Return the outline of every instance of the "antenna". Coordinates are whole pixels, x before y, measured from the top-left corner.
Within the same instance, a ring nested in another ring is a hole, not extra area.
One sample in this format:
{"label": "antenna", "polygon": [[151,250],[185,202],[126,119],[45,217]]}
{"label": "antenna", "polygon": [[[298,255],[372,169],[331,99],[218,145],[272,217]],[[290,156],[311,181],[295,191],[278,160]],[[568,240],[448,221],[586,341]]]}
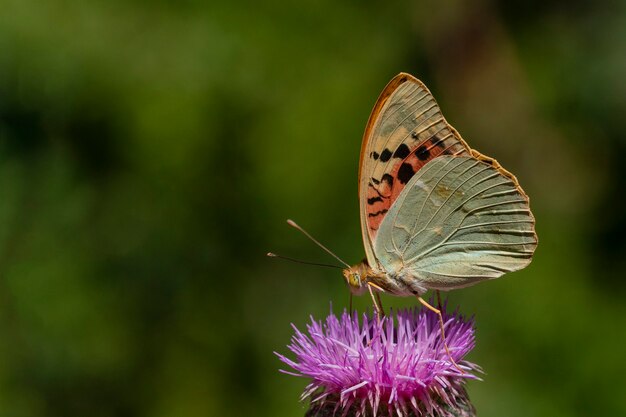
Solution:
{"label": "antenna", "polygon": [[295,228],[301,232],[320,247],[321,248],[340,262],[348,268],[351,268],[350,265],[345,262],[314,238],[307,232],[293,221],[294,220],[288,219],[287,221],[288,225]]}
{"label": "antenna", "polygon": [[342,267],[334,265],[328,264],[311,262],[307,261],[300,260],[285,256],[280,255],[270,252],[266,254],[269,257],[279,258],[293,262],[302,264],[318,266],[335,268],[338,269],[342,269]]}

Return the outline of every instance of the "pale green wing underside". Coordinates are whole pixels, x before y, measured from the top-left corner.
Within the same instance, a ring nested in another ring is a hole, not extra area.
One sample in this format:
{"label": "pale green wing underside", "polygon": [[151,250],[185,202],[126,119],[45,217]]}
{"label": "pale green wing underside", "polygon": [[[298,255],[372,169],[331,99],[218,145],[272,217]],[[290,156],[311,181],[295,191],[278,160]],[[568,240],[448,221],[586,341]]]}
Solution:
{"label": "pale green wing underside", "polygon": [[497,278],[507,272],[518,270],[529,264],[537,243],[534,227],[534,219],[530,211],[527,197],[514,180],[487,162],[472,157],[458,156],[441,156],[432,160],[412,177],[381,223],[374,245],[376,257],[390,277],[406,281],[417,280],[422,287],[433,289],[450,289],[468,286],[483,280]]}

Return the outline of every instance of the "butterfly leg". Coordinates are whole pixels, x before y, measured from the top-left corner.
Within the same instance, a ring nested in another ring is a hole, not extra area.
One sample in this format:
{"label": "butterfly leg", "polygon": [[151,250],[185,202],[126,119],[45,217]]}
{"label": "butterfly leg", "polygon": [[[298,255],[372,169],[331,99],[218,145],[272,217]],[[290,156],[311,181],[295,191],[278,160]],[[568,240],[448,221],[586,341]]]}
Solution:
{"label": "butterfly leg", "polygon": [[441,312],[443,310],[442,303],[441,299],[440,292],[439,290],[436,290],[436,294],[438,303],[438,308]]}
{"label": "butterfly leg", "polygon": [[449,358],[455,367],[463,374],[465,373],[456,362],[452,357],[448,348],[445,336],[444,325],[441,310],[436,308],[432,306],[421,297],[417,297],[419,301],[423,306],[437,314],[439,319],[440,329],[444,345],[445,350]]}
{"label": "butterfly leg", "polygon": [[368,289],[372,299],[374,308],[376,312],[378,319],[382,318],[384,316],[384,312],[382,309],[382,305],[377,301],[377,297],[379,301],[380,299],[377,293],[375,296],[373,288],[375,287],[374,285],[368,282]]}
{"label": "butterfly leg", "polygon": [[382,304],[382,300],[381,299],[380,294],[381,293],[377,292],[375,294],[377,302],[379,306],[381,311],[382,311],[382,315],[384,316],[384,308]]}

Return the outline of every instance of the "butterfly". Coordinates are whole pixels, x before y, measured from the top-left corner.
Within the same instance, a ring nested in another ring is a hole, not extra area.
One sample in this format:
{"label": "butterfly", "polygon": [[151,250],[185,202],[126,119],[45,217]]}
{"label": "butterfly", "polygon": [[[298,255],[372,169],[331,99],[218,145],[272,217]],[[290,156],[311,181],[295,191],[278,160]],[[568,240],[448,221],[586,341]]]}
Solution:
{"label": "butterfly", "polygon": [[376,307],[375,293],[380,291],[400,296],[417,296],[424,305],[422,294],[429,290],[449,290],[470,286],[526,267],[530,262],[538,242],[528,198],[515,176],[506,170],[495,160],[471,148],[445,119],[433,96],[423,83],[409,74],[400,73],[389,82],[375,104],[366,127],[362,143],[359,168],[359,191],[361,224],[366,260],[342,271],[353,294],[361,294],[368,288]]}
{"label": "butterfly", "polygon": [[[379,97],[368,120],[362,142],[359,167],[359,193],[361,226],[366,259],[351,267],[293,221],[288,222],[344,265],[343,274],[352,294],[359,295],[368,289],[379,318],[383,313],[379,292],[402,296],[416,296],[421,303],[438,315],[443,344],[452,364],[462,373],[462,369],[451,356],[446,342],[441,303],[436,309],[420,296],[429,290],[448,290],[466,287],[524,268],[530,263],[538,242],[535,230],[535,220],[529,206],[529,199],[515,176],[506,170],[495,160],[471,148],[445,119],[433,96],[423,83],[409,74],[400,73],[389,82]],[[301,261],[269,252],[268,256],[282,258],[301,263],[334,267],[338,266]]]}

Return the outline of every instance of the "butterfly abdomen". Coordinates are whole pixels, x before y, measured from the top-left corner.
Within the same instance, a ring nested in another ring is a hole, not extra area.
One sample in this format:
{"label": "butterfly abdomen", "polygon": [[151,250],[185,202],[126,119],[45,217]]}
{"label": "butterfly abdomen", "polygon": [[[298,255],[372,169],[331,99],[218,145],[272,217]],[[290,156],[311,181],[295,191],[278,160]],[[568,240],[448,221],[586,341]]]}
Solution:
{"label": "butterfly abdomen", "polygon": [[385,291],[397,296],[420,296],[426,292],[428,288],[421,284],[420,278],[410,274],[404,269],[400,269],[396,271],[385,274]]}

